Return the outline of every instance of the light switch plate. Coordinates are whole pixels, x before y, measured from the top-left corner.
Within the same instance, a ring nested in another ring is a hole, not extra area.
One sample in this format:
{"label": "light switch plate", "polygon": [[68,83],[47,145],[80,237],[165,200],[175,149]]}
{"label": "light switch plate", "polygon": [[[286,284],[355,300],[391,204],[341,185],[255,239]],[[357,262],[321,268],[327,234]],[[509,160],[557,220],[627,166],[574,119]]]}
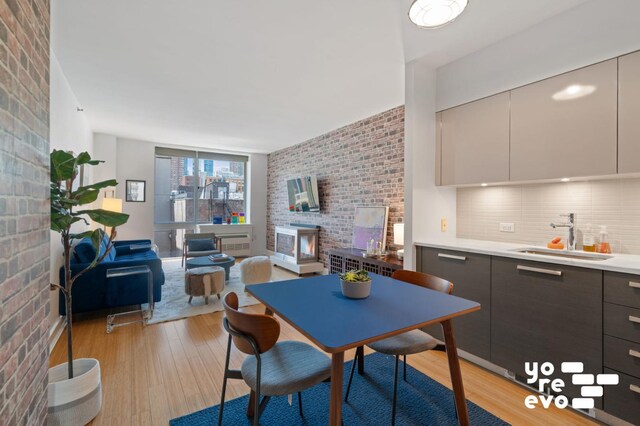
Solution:
{"label": "light switch plate", "polygon": [[500,224],[499,228],[500,232],[504,232],[513,233],[515,232],[515,227],[514,223],[500,223]]}
{"label": "light switch plate", "polygon": [[445,218],[441,218],[441,232],[446,232],[447,230],[447,219]]}

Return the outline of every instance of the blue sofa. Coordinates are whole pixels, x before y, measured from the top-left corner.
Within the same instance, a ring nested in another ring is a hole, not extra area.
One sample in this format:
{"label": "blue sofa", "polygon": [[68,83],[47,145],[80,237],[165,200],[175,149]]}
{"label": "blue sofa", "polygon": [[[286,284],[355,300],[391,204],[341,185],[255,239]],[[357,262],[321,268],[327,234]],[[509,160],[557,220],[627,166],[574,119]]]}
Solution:
{"label": "blue sofa", "polygon": [[[126,241],[114,241],[114,246],[109,252],[103,261],[94,268],[83,275],[74,283],[72,292],[73,300],[73,313],[79,313],[111,308],[148,303],[147,278],[144,274],[107,279],[106,275],[107,269],[131,266],[147,265],[151,269],[153,277],[153,292],[154,302],[161,301],[161,290],[165,280],[161,259],[151,248],[151,240],[130,240]],[[85,237],[74,248],[71,263],[71,269],[73,275],[86,267],[95,257],[95,250],[90,239]],[[64,295],[59,291],[59,312],[61,316],[66,314]],[[106,250],[108,238],[106,234],[100,246],[101,255]],[[63,267],[59,271],[60,283],[64,286],[65,271]]]}

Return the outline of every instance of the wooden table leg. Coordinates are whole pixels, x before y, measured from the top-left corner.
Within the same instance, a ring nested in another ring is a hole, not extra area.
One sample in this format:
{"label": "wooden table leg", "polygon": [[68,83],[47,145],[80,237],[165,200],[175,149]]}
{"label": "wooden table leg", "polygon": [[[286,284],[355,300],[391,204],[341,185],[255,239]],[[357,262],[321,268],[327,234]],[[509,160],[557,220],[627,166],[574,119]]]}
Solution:
{"label": "wooden table leg", "polygon": [[329,424],[331,426],[341,426],[341,420],[342,396],[343,380],[344,352],[341,352],[332,354],[331,373],[330,403]]}
{"label": "wooden table leg", "polygon": [[452,323],[450,319],[441,323],[444,334],[446,350],[454,395],[459,425],[464,426],[468,426],[470,423],[467,409],[462,377],[460,367],[455,340]]}

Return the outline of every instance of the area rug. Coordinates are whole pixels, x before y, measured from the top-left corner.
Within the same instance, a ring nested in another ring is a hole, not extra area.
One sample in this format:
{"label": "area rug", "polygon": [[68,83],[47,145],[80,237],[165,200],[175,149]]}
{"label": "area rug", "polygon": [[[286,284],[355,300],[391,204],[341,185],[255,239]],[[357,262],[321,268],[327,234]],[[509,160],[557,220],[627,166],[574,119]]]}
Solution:
{"label": "area rug", "polygon": [[[391,421],[391,406],[393,387],[394,357],[375,353],[365,357],[365,375],[355,374],[350,394],[349,402],[342,405],[343,425],[389,425]],[[396,424],[420,426],[435,425],[457,425],[452,391],[408,365],[406,382],[399,376],[397,403]],[[260,418],[260,425],[328,425],[328,411],[330,388],[330,383],[322,383],[302,393],[304,417],[300,417],[295,395],[291,407],[286,396],[272,398]],[[223,417],[223,425],[250,425],[253,423],[246,416],[247,396],[225,402]],[[214,406],[170,421],[170,426],[195,426],[216,425],[220,406]],[[470,401],[466,401],[471,422],[475,426],[509,425]],[[345,364],[345,389],[352,361]]]}
{"label": "area rug", "polygon": [[[165,282],[162,288],[162,300],[155,303],[153,318],[147,324],[152,324],[169,321],[220,311],[224,309],[221,301],[215,295],[209,296],[209,305],[205,304],[204,297],[194,297],[190,305],[188,302],[189,296],[184,293],[184,278],[185,272],[180,258],[170,258],[162,260],[165,277]],[[240,280],[240,272],[239,265],[237,264],[230,268],[230,278],[226,283],[222,297],[229,292],[234,292],[238,294],[240,307],[258,304],[258,301],[244,292],[244,286]],[[144,304],[141,308],[146,309],[148,304]]]}

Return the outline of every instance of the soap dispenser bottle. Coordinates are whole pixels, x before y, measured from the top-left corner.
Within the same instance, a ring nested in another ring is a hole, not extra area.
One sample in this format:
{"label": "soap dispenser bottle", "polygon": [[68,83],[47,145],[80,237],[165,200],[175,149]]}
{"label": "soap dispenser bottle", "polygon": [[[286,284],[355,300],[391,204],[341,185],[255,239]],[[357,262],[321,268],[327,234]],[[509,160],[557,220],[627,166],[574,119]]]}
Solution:
{"label": "soap dispenser bottle", "polygon": [[597,252],[600,253],[610,254],[611,252],[611,247],[608,238],[607,226],[605,225],[601,225],[600,230],[600,243],[599,241]]}
{"label": "soap dispenser bottle", "polygon": [[583,250],[586,252],[596,252],[596,246],[595,237],[592,231],[592,226],[591,224],[587,224],[585,231],[583,235]]}

